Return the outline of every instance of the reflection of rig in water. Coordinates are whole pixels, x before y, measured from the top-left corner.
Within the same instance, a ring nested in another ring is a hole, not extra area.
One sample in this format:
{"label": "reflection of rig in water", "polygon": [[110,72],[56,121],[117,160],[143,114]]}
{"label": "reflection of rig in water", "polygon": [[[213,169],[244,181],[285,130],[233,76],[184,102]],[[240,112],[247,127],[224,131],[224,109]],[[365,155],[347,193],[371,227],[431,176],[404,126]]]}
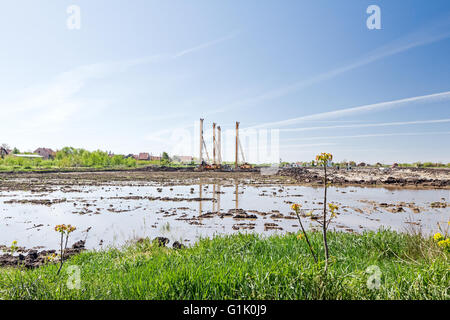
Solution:
{"label": "reflection of rig in water", "polygon": [[[221,185],[219,184],[214,183],[213,186],[213,190],[212,213],[216,214],[220,214],[221,206]],[[237,179],[235,179],[235,209],[238,210],[239,208],[239,184]],[[200,181],[199,186],[199,199],[200,197],[198,215],[202,215],[203,211],[202,200],[203,185]]]}

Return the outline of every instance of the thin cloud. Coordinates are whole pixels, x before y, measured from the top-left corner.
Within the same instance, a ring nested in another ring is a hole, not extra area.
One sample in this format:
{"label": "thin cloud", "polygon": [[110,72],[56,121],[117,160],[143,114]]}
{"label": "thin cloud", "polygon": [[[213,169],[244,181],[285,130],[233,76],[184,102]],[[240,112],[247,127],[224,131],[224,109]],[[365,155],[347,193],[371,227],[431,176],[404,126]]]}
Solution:
{"label": "thin cloud", "polygon": [[200,45],[184,50],[181,51],[177,53],[172,57],[177,58],[178,58],[190,53],[191,53],[210,47],[218,44],[227,40],[229,40],[235,37],[235,36],[239,33],[235,32],[228,35],[209,42],[204,43]]}
{"label": "thin cloud", "polygon": [[429,95],[419,96],[396,100],[348,108],[340,109],[338,110],[320,113],[279,121],[259,125],[251,127],[252,128],[278,127],[296,124],[302,122],[312,120],[319,120],[347,116],[364,113],[384,110],[394,108],[405,106],[410,106],[416,103],[425,103],[446,101],[450,99],[450,91],[444,92]]}
{"label": "thin cloud", "polygon": [[304,144],[286,145],[281,145],[280,148],[285,148],[289,149],[294,148],[305,148],[312,147],[325,146],[336,145],[336,143],[315,143],[313,144]]}
{"label": "thin cloud", "polygon": [[351,128],[357,128],[372,127],[395,126],[411,125],[430,124],[446,123],[450,122],[450,119],[438,119],[436,120],[422,120],[416,121],[396,122],[374,123],[357,124],[351,125],[344,125],[322,126],[298,128],[278,129],[282,132],[294,132],[304,131],[319,130],[328,129]]}
{"label": "thin cloud", "polygon": [[305,141],[311,140],[334,139],[338,139],[361,138],[376,137],[399,136],[414,136],[437,135],[443,135],[450,134],[450,131],[446,131],[444,132],[421,132],[399,133],[392,133],[370,134],[357,135],[335,136],[320,137],[300,138],[286,139],[283,141],[296,141],[307,140]]}

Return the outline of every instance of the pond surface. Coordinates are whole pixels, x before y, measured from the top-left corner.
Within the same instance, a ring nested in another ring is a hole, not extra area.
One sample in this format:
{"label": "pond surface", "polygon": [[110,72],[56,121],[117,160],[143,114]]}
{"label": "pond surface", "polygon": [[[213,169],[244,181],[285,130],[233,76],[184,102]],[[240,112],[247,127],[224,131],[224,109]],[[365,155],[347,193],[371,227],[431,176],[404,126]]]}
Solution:
{"label": "pond surface", "polygon": [[[322,207],[323,189],[303,186],[283,185],[252,186],[247,184],[200,184],[177,186],[159,186],[154,184],[130,183],[122,185],[119,181],[116,185],[61,187],[44,192],[22,191],[0,191],[0,244],[9,246],[16,239],[19,247],[57,249],[59,238],[53,227],[62,223],[75,225],[77,229],[71,237],[69,244],[79,240],[86,240],[86,248],[98,249],[110,246],[120,246],[131,240],[146,237],[164,236],[173,241],[180,241],[186,245],[193,244],[198,238],[240,232],[254,232],[266,235],[277,233],[297,232],[299,228],[297,219],[290,208],[292,203],[301,203],[305,210],[316,209],[319,214]],[[437,222],[447,224],[450,218],[450,190],[422,190],[351,187],[329,187],[327,200],[339,205],[339,213],[330,228],[350,232],[361,232],[365,230],[376,230],[382,227],[404,232],[409,228],[420,228],[425,235],[437,231]],[[320,225],[306,217],[302,220],[308,228]]]}

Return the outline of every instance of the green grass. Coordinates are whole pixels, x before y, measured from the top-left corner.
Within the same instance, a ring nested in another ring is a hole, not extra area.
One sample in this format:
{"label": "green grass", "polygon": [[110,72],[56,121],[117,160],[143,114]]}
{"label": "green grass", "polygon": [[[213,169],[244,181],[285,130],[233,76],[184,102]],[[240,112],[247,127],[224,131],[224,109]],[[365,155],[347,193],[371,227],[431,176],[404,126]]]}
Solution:
{"label": "green grass", "polygon": [[[0,269],[0,299],[449,299],[449,254],[436,246],[431,239],[388,231],[370,232],[359,235],[344,233],[329,233],[329,240],[332,259],[326,279],[323,274],[323,262],[315,264],[309,254],[305,241],[297,239],[296,235],[263,237],[255,235],[243,235],[223,236],[212,239],[203,239],[191,248],[176,250],[158,247],[149,241],[131,245],[121,250],[111,249],[99,252],[86,252],[72,258],[64,267],[60,276],[56,276],[57,265],[48,265],[34,270]],[[68,276],[66,270],[69,265],[78,265],[81,270],[81,289],[68,289],[66,283]],[[366,285],[369,275],[365,270],[372,265],[378,266],[382,272],[380,288],[371,290]],[[317,251],[321,249],[321,233],[315,232],[309,234]]]}
{"label": "green grass", "polygon": [[[100,171],[105,170],[122,170],[126,171],[149,166],[160,166],[160,162],[161,161],[137,161],[135,166],[117,165],[106,165],[84,166],[73,167],[69,166],[65,167],[54,165],[44,165],[46,166],[30,164],[26,165],[0,165],[0,172],[4,172],[8,173],[15,172],[24,172],[57,171],[63,172],[66,171],[74,171],[79,172],[96,170]],[[162,163],[161,165],[164,166],[178,168],[192,167],[193,165],[188,164],[174,163]]]}

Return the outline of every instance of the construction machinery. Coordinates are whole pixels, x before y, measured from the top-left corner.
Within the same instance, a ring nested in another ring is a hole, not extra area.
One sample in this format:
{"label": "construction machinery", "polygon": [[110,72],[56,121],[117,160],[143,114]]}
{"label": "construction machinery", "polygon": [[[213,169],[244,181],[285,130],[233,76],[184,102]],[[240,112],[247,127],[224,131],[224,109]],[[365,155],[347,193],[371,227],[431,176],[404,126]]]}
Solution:
{"label": "construction machinery", "polygon": [[[199,164],[196,168],[196,171],[207,171],[212,170],[231,171],[231,167],[226,165],[222,165],[221,132],[221,127],[216,125],[216,123],[213,123],[212,128],[212,140],[213,144],[212,153],[213,158],[211,163],[206,144],[203,135],[203,123],[204,119],[200,119],[200,141]],[[246,161],[244,152],[239,137],[239,122],[236,122],[235,159],[235,163],[234,170],[252,170],[253,166]],[[239,151],[241,155],[242,161],[243,162],[239,162]],[[205,152],[207,162],[204,157]],[[216,134],[216,128],[217,130],[217,137]]]}
{"label": "construction machinery", "polygon": [[[221,163],[222,162],[221,157],[221,131],[220,127],[221,126],[217,127],[218,131],[218,142],[216,142],[216,123],[213,123],[213,160],[212,164],[208,163],[210,160],[205,141],[203,135],[203,123],[204,119],[200,119],[200,143],[199,164],[196,169],[196,171],[220,170],[222,166]],[[203,150],[204,148],[208,162],[205,161],[203,157]],[[217,160],[215,159],[217,154]]]}
{"label": "construction machinery", "polygon": [[[249,170],[253,169],[253,166],[245,161],[245,157],[241,143],[239,136],[239,122],[236,122],[236,141],[235,166],[235,170]],[[239,150],[240,150],[243,162],[239,166]]]}

